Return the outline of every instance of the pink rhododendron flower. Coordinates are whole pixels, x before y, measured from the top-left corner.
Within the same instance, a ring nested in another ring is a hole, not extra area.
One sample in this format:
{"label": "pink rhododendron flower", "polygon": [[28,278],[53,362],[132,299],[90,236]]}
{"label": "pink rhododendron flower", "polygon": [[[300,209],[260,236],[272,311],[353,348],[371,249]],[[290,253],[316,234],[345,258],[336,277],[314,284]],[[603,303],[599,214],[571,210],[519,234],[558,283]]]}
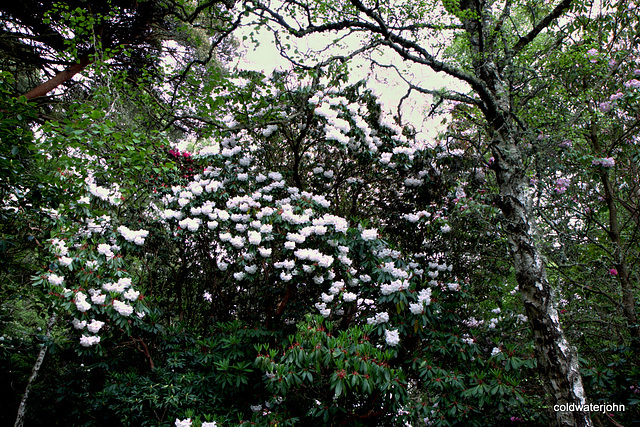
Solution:
{"label": "pink rhododendron flower", "polygon": [[636,79],[632,79],[624,83],[624,86],[628,88],[640,88],[640,81]]}

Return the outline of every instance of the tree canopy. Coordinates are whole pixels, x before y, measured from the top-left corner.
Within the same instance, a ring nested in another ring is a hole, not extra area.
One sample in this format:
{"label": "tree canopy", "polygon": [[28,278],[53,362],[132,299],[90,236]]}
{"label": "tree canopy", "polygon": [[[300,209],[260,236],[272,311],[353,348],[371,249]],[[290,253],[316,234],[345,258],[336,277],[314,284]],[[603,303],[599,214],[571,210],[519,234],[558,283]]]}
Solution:
{"label": "tree canopy", "polygon": [[[20,384],[1,416],[14,424],[114,425],[226,426],[231,425],[560,425],[627,424],[639,421],[638,309],[640,188],[639,176],[637,9],[631,2],[442,1],[328,2],[317,0],[266,2],[82,1],[16,3],[3,6],[0,43],[0,189],[2,196],[0,231],[0,354],[4,389]],[[380,100],[380,82],[352,79],[351,63],[369,64],[374,71],[400,80],[407,91],[401,102],[416,93],[426,96],[424,115],[443,120],[438,137],[426,139],[397,105],[391,109]],[[291,67],[267,75],[233,66],[242,44],[236,32],[245,27],[269,30]],[[462,84],[441,88],[419,76],[421,67],[450,76]],[[290,38],[307,40],[318,49],[303,51]]]}

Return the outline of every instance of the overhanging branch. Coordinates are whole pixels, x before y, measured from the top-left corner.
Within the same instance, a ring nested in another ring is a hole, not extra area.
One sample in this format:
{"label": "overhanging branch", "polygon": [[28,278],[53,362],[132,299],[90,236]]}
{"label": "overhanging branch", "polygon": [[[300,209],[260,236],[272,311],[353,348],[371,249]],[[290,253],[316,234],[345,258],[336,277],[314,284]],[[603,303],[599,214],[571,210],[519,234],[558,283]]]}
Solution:
{"label": "overhanging branch", "polygon": [[372,22],[350,18],[343,19],[318,25],[311,23],[305,27],[294,27],[286,20],[284,16],[258,1],[252,1],[254,12],[260,11],[265,13],[268,18],[279,25],[291,34],[298,38],[302,38],[308,35],[336,31],[349,30],[360,31],[371,34],[381,36],[381,39],[377,40],[375,44],[388,46],[406,60],[429,67],[437,72],[442,72],[470,84],[474,90],[480,93],[482,99],[489,95],[485,85],[475,77],[456,67],[438,60],[423,47],[416,42],[405,38],[396,33],[396,30],[387,25],[381,17],[358,0],[350,0],[351,4],[361,13],[367,16]]}
{"label": "overhanging branch", "polygon": [[529,33],[521,37],[511,49],[508,55],[503,58],[500,64],[502,66],[510,61],[514,57],[517,55],[531,42],[545,29],[547,28],[552,21],[558,18],[570,7],[572,0],[564,0],[557,5],[552,12],[547,15],[541,20],[538,23]]}
{"label": "overhanging branch", "polygon": [[56,75],[47,81],[41,84],[24,94],[28,101],[37,98],[42,97],[62,84],[69,81],[77,74],[86,68],[89,64],[93,63],[92,55],[86,54],[77,62]]}

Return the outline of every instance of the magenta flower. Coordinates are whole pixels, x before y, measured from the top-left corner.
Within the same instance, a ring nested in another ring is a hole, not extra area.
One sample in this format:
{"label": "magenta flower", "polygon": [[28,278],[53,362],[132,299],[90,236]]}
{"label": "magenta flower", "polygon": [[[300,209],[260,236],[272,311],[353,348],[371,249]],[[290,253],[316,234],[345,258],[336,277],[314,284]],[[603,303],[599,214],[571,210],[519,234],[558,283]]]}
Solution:
{"label": "magenta flower", "polygon": [[617,276],[618,275],[618,271],[614,268],[610,268],[612,269],[609,269],[609,274],[613,276]]}

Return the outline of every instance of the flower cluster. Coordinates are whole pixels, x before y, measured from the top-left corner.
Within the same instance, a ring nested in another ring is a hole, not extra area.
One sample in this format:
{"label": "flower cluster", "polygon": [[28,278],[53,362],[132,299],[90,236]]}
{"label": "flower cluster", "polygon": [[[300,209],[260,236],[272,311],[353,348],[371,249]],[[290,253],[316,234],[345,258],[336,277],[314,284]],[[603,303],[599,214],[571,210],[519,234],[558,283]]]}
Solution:
{"label": "flower cluster", "polygon": [[614,167],[615,163],[615,161],[612,157],[609,157],[605,158],[597,158],[592,161],[592,165],[597,166],[601,166],[604,168],[610,168]]}
{"label": "flower cluster", "polygon": [[148,235],[150,231],[142,230],[134,231],[123,225],[122,225],[117,228],[118,231],[126,241],[133,243],[140,246],[144,244],[144,240]]}
{"label": "flower cluster", "polygon": [[[83,238],[86,234],[69,230],[70,238],[54,238],[49,241],[51,253],[57,256],[58,270],[63,268],[68,271],[64,276],[57,272],[50,272],[41,276],[35,283],[46,284],[52,294],[58,297],[62,306],[75,315],[72,324],[75,329],[83,332],[79,342],[82,347],[90,347],[101,343],[101,337],[97,335],[103,330],[108,321],[112,321],[121,327],[128,325],[124,319],[130,316],[137,310],[138,317],[143,317],[146,309],[139,299],[141,292],[133,288],[133,280],[125,274],[122,258],[116,255],[121,248],[117,244],[99,243],[95,245],[93,251],[87,250],[86,246],[72,244],[75,236]],[[112,235],[114,239],[121,237],[126,241],[143,239],[149,233],[144,230],[134,232],[122,226]],[[103,273],[99,276],[93,273],[99,269]],[[114,230],[111,226],[104,228]]]}
{"label": "flower cluster", "polygon": [[566,178],[557,178],[555,182],[555,191],[559,194],[563,194],[567,189],[570,184],[570,180]]}
{"label": "flower cluster", "polygon": [[429,306],[431,303],[431,298],[432,288],[427,288],[421,290],[418,295],[418,301],[414,303],[409,303],[410,310],[413,314],[418,315],[423,313],[425,306]]}
{"label": "flower cluster", "polygon": [[[168,225],[186,236],[196,233],[201,239],[211,242],[219,270],[238,284],[238,290],[249,289],[255,281],[261,280],[276,285],[295,283],[297,287],[316,285],[318,300],[314,306],[324,317],[337,316],[355,309],[359,314],[352,318],[365,320],[371,324],[380,324],[389,322],[389,314],[383,311],[375,314],[376,304],[363,304],[362,292],[392,299],[402,293],[408,294],[423,271],[417,264],[410,266],[402,260],[400,253],[388,249],[379,238],[379,231],[375,228],[352,228],[346,219],[325,211],[332,205],[325,197],[288,185],[281,173],[256,168],[251,146],[253,137],[240,131],[236,136],[222,138],[219,152],[208,150],[204,153],[207,161],[221,166],[209,166],[183,186],[175,186],[163,196],[162,218]],[[413,158],[416,149],[398,146],[390,154],[400,159]],[[354,261],[352,248],[358,248],[359,257],[365,257],[375,260],[366,269]],[[325,118],[331,116],[334,106],[343,105],[344,100],[319,107]],[[430,290],[422,290],[418,302],[423,307],[430,303]],[[346,124],[334,119],[342,134],[346,129]],[[429,212],[419,212],[419,218],[430,217]],[[387,343],[397,342],[392,334]],[[380,278],[376,283],[370,279],[373,275]],[[206,299],[214,297],[208,291]]]}
{"label": "flower cluster", "polygon": [[112,185],[110,189],[95,184],[95,180],[91,177],[90,177],[85,180],[87,184],[87,188],[90,194],[99,199],[107,202],[112,205],[119,205],[121,202],[122,196],[119,185],[115,183]]}
{"label": "flower cluster", "polygon": [[[187,418],[182,420],[176,418],[175,422],[175,426],[178,427],[190,427],[192,426],[192,422],[191,418]],[[215,422],[202,422],[200,427],[217,427],[217,423]]]}
{"label": "flower cluster", "polygon": [[386,330],[385,333],[385,340],[388,345],[392,346],[396,346],[399,344],[400,340],[399,334],[397,330]]}

